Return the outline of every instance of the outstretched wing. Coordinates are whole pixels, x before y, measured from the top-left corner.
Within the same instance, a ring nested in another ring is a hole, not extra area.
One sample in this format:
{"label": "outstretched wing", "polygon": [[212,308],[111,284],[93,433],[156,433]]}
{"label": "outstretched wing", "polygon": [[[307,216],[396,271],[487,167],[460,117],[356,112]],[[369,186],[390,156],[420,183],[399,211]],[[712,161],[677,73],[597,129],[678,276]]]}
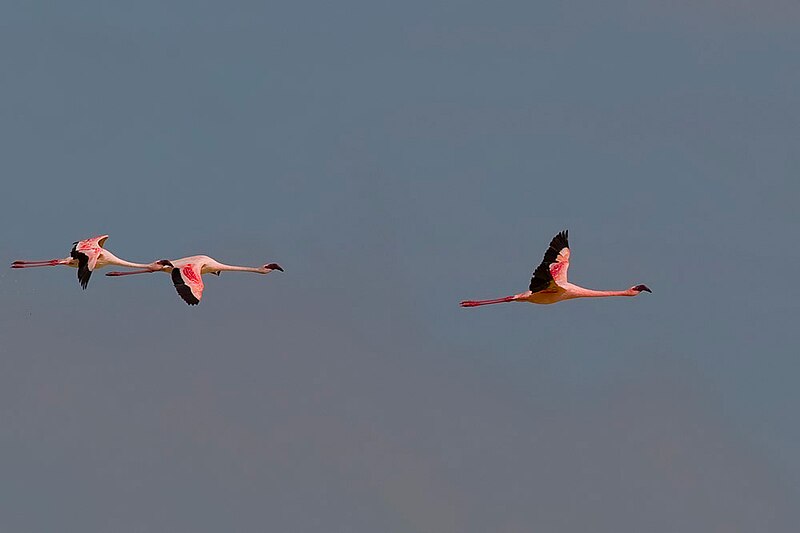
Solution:
{"label": "outstretched wing", "polygon": [[562,285],[567,282],[567,273],[569,266],[569,261],[570,253],[568,241],[568,231],[564,230],[556,235],[551,241],[542,261],[539,266],[535,269],[530,283],[529,290],[534,293],[543,291],[556,285]]}
{"label": "outstretched wing", "polygon": [[180,297],[189,305],[197,305],[200,301],[204,287],[200,270],[200,265],[194,264],[188,264],[178,268],[174,268],[171,273],[173,283]]}
{"label": "outstretched wing", "polygon": [[78,270],[77,275],[79,282],[83,289],[87,288],[92,272],[95,268],[98,259],[103,250],[102,246],[107,239],[109,235],[103,235],[75,242],[69,256],[78,261]]}

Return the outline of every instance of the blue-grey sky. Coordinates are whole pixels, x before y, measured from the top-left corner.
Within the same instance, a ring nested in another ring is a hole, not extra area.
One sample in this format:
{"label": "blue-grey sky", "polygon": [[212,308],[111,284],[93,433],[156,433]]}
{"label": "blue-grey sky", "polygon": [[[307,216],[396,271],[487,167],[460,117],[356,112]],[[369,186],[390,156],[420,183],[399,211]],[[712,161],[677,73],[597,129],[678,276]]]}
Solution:
{"label": "blue-grey sky", "polygon": [[[0,136],[3,184],[0,200],[0,262],[64,256],[74,240],[108,232],[110,251],[138,262],[205,252],[225,262],[257,265],[276,260],[287,270],[264,277],[232,273],[209,279],[201,306],[187,308],[163,274],[116,279],[95,275],[83,293],[70,269],[0,270],[0,531],[29,532],[186,532],[257,531],[385,533],[794,531],[800,517],[800,410],[798,304],[800,161],[800,8],[790,1],[603,2],[179,2],[10,2],[0,7]],[[460,309],[458,300],[520,293],[554,233],[569,228],[572,251],[571,281],[598,289],[646,283],[655,291],[636,298]]]}

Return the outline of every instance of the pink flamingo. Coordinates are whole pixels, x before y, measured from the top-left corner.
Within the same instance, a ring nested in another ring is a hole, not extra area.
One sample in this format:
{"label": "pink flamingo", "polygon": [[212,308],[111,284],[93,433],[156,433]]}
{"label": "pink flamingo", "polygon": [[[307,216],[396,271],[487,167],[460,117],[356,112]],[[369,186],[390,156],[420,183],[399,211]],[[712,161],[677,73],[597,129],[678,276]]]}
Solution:
{"label": "pink flamingo", "polygon": [[198,255],[174,260],[161,260],[145,265],[143,269],[124,272],[114,271],[106,273],[106,276],[123,276],[137,274],[157,272],[166,272],[170,273],[174,285],[180,297],[189,305],[195,305],[199,304],[204,288],[201,274],[209,274],[218,275],[223,271],[251,272],[261,274],[267,274],[275,270],[284,271],[277,263],[271,263],[258,267],[238,266],[223,264],[208,256]]}
{"label": "pink flamingo", "polygon": [[646,285],[636,285],[627,290],[615,291],[602,291],[587,289],[571,283],[567,282],[567,272],[569,267],[570,251],[568,241],[568,233],[565,229],[552,239],[541,263],[534,271],[528,291],[514,295],[496,299],[472,301],[464,301],[460,302],[460,307],[473,307],[491,304],[519,301],[540,304],[550,304],[570,299],[621,296],[636,296],[643,291],[652,292]]}
{"label": "pink flamingo", "polygon": [[129,262],[119,258],[103,247],[109,235],[102,235],[74,242],[69,257],[44,261],[14,261],[10,267],[14,269],[55,266],[66,266],[78,269],[77,274],[79,282],[83,289],[87,288],[92,272],[97,269],[110,265],[137,268],[149,267],[147,264]]}

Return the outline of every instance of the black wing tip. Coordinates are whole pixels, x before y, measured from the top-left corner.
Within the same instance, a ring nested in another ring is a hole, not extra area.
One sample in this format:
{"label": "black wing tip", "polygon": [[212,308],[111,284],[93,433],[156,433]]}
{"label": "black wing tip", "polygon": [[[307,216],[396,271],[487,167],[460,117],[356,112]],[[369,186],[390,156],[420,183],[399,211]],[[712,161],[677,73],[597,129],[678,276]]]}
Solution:
{"label": "black wing tip", "polygon": [[86,290],[88,286],[92,272],[87,269],[79,269],[78,274],[78,280],[83,290]]}
{"label": "black wing tip", "polygon": [[554,248],[558,251],[564,248],[569,248],[568,235],[568,231],[569,230],[565,229],[558,233],[557,233],[551,241],[550,246]]}
{"label": "black wing tip", "polygon": [[555,235],[549,244],[549,245],[544,255],[543,262],[545,264],[549,264],[556,261],[559,253],[565,248],[569,248],[568,239],[568,230],[564,230]]}
{"label": "black wing tip", "polygon": [[180,297],[190,306],[199,304],[199,299],[197,299],[191,291],[190,287],[184,283],[180,285],[176,285],[175,287]]}

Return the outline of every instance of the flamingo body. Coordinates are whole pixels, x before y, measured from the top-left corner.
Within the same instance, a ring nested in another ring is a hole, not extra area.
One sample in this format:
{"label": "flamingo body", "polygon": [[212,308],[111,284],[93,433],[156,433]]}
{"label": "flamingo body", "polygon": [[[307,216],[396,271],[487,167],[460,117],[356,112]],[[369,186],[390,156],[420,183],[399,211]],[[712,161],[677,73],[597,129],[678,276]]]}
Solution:
{"label": "flamingo body", "polygon": [[624,296],[636,296],[642,292],[653,292],[645,285],[636,285],[626,290],[610,291],[601,291],[589,289],[570,283],[567,276],[571,254],[568,242],[568,231],[564,230],[556,235],[551,241],[542,261],[534,271],[530,282],[528,291],[506,297],[488,300],[467,300],[460,303],[461,307],[471,307],[510,302],[525,302],[539,304],[551,304],[566,300],[581,298]]}

